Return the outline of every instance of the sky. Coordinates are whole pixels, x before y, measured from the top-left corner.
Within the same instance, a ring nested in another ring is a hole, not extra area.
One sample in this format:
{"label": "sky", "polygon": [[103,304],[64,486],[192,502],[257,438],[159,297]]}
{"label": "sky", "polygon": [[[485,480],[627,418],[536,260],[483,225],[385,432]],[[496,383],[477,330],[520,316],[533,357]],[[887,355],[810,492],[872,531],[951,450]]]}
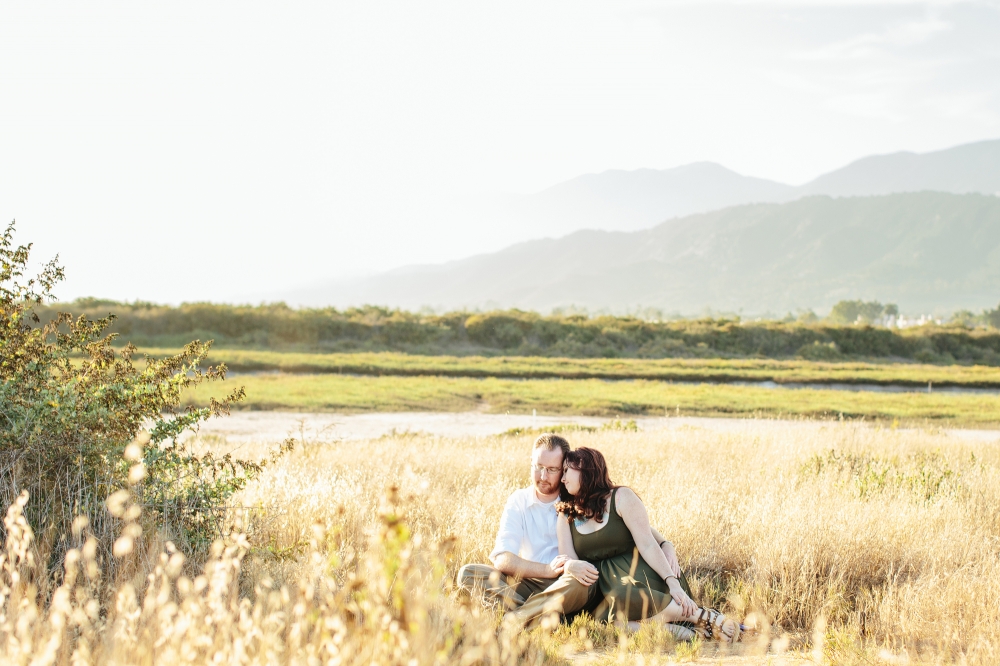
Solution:
{"label": "sky", "polygon": [[1000,2],[631,2],[508,0],[500,2],[240,2],[6,2],[0,5],[0,222],[17,221],[17,242],[33,242],[36,261],[58,255],[69,277],[55,292],[62,301],[86,295],[124,300],[262,302],[290,288],[407,265],[454,260],[525,239],[495,234],[486,210],[500,193],[531,193],[576,176],[611,169],[668,168],[706,159],[743,173],[798,185],[862,156],[906,150],[924,152],[1000,136]]}

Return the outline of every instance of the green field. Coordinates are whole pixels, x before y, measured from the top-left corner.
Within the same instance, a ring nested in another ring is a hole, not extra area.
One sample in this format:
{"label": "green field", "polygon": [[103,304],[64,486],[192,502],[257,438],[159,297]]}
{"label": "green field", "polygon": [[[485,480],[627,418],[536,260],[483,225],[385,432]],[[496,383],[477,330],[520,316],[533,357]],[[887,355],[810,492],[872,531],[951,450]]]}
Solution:
{"label": "green field", "polygon": [[[581,359],[539,357],[423,356],[389,352],[324,354],[223,349],[213,349],[208,360],[213,363],[225,362],[236,373],[268,371],[309,374],[340,374],[382,376],[420,376],[525,379],[638,379],[666,381],[707,382],[773,381],[777,383],[827,384],[832,383],[915,386],[926,387],[930,382],[935,387],[1000,388],[1000,367],[983,366],[918,364],[914,363],[826,362],[799,360],[748,359]],[[148,348],[141,351],[161,357],[177,350]]]}
{"label": "green field", "polygon": [[[218,349],[211,352],[210,362],[225,362],[234,372],[225,387],[246,386],[247,396],[242,409],[359,412],[372,411],[479,411],[495,412],[629,416],[643,415],[752,416],[804,418],[843,418],[909,422],[944,422],[954,425],[992,426],[1000,423],[1000,395],[938,392],[892,393],[858,392],[818,388],[774,389],[733,383],[770,380],[778,383],[907,385],[911,386],[1000,388],[1000,367],[853,362],[835,363],[799,360],[745,359],[578,359],[530,357],[425,356],[390,353],[320,354]],[[210,395],[220,396],[229,389],[206,384],[187,396],[190,404],[206,404]],[[147,354],[164,355],[172,350],[146,349]]]}
{"label": "green field", "polygon": [[777,389],[721,384],[678,384],[646,380],[608,382],[595,379],[571,380],[549,379],[526,380],[455,377],[354,376],[331,374],[263,374],[232,377],[221,384],[202,385],[185,397],[188,404],[205,405],[210,395],[220,396],[232,388],[245,385],[247,398],[241,407],[259,410],[331,411],[344,412],[387,411],[470,411],[529,413],[616,416],[652,415],[751,416],[802,418],[843,418],[909,422],[934,422],[982,427],[1000,424],[1000,396],[988,394],[924,393],[882,393],[808,389]]}

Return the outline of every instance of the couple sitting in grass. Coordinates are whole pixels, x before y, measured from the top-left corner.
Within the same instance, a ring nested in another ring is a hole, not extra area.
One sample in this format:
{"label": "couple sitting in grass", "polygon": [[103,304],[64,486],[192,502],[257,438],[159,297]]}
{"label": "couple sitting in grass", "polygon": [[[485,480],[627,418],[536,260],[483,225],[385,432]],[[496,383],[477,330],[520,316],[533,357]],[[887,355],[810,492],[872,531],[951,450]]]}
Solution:
{"label": "couple sitting in grass", "polygon": [[555,625],[560,617],[586,610],[596,618],[638,628],[640,622],[662,622],[677,639],[686,640],[698,635],[728,642],[739,640],[742,626],[717,611],[700,607],[694,602],[672,544],[651,527],[642,501],[631,488],[612,485],[603,455],[597,450],[586,448],[571,450],[568,441],[555,434],[543,434],[535,441],[532,457],[532,485],[514,492],[505,505],[495,547],[490,556],[493,566],[478,564],[465,565],[458,574],[458,585],[474,594],[502,604],[508,609],[503,621],[505,630],[512,631],[538,624]]}

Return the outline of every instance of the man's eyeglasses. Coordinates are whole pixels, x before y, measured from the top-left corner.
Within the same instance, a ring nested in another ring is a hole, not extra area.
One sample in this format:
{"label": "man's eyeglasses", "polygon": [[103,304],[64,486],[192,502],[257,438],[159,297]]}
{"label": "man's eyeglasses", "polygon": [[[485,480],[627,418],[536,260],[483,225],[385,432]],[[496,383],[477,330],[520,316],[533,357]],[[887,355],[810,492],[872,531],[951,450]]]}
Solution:
{"label": "man's eyeglasses", "polygon": [[545,467],[533,464],[531,467],[532,472],[539,475],[543,478],[547,476],[559,476],[563,471],[563,467]]}

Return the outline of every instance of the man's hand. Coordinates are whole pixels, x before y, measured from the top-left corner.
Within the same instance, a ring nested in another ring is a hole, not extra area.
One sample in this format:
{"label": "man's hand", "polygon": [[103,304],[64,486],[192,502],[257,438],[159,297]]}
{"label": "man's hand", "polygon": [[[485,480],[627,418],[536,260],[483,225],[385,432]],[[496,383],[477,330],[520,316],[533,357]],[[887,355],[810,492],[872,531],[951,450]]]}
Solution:
{"label": "man's hand", "polygon": [[557,577],[563,574],[565,565],[569,558],[564,555],[557,555],[552,561],[549,566],[556,575]]}
{"label": "man's hand", "polygon": [[597,581],[599,577],[598,571],[594,565],[582,560],[567,560],[564,565],[563,572],[569,574],[575,579],[582,584],[589,587]]}
{"label": "man's hand", "polygon": [[665,541],[662,546],[662,550],[666,558],[671,571],[674,576],[678,577],[681,575],[681,571],[676,553],[672,543],[669,541]]}

